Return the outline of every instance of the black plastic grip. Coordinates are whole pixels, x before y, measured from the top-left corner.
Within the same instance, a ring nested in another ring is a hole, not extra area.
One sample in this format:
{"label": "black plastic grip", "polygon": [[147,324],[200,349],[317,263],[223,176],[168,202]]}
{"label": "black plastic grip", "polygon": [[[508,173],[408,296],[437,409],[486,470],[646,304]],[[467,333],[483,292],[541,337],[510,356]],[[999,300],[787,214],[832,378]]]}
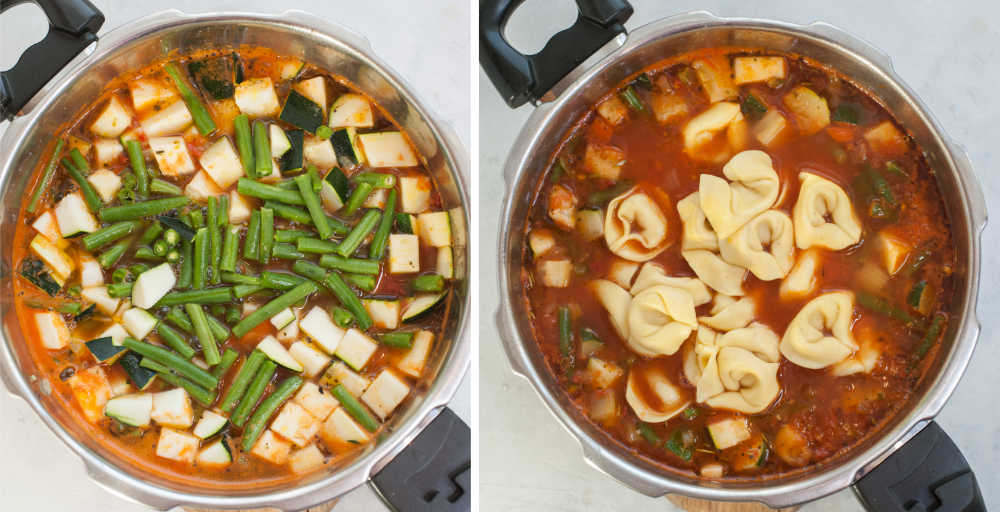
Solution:
{"label": "black plastic grip", "polygon": [[451,409],[444,408],[438,415],[411,443],[372,479],[373,485],[386,503],[396,511],[405,512],[468,512],[471,508],[471,430]]}
{"label": "black plastic grip", "polygon": [[35,94],[72,59],[97,39],[96,34],[105,21],[104,15],[88,0],[0,0],[0,14],[12,7],[30,1],[41,7],[49,21],[49,30],[44,39],[25,50],[13,68],[0,72],[0,120],[11,120]]}
{"label": "black plastic grip", "polygon": [[882,512],[986,512],[985,503],[974,474],[961,452],[947,434],[934,422],[930,422],[926,427],[855,484],[855,490],[867,510]]}
{"label": "black plastic grip", "polygon": [[609,41],[625,32],[624,23],[633,14],[633,9],[627,0],[577,0],[578,18],[572,26],[552,36],[541,51],[533,55],[522,55],[506,41],[503,34],[506,22],[524,0],[480,0],[480,63],[490,80],[510,107],[515,108],[529,101],[538,101],[561,79]]}

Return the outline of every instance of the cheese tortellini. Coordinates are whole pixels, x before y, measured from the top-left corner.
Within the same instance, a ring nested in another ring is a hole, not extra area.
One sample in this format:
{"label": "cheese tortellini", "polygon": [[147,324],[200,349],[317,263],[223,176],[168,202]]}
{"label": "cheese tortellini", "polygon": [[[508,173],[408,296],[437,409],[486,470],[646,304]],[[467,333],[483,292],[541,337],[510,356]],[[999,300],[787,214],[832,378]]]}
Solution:
{"label": "cheese tortellini", "polygon": [[665,285],[681,289],[691,294],[695,308],[712,300],[711,293],[703,282],[693,278],[668,276],[664,268],[656,263],[646,263],[641,267],[630,290],[631,294],[635,295],[651,287],[658,285]]}
{"label": "cheese tortellini", "polygon": [[800,253],[796,262],[779,287],[779,296],[785,300],[796,300],[812,294],[819,287],[819,280],[818,276],[821,263],[821,256],[818,249],[810,249]]}
{"label": "cheese tortellini", "polygon": [[746,274],[746,269],[725,262],[718,253],[719,247],[717,236],[708,222],[701,208],[699,193],[694,192],[677,203],[677,209],[683,225],[682,236],[682,256],[698,277],[708,286],[720,293],[733,296],[743,295],[742,283]]}
{"label": "cheese tortellini", "polygon": [[767,327],[758,322],[721,334],[705,326],[699,327],[694,346],[686,355],[684,369],[686,378],[696,385],[696,401],[720,409],[727,409],[752,414],[761,412],[773,402],[780,390],[777,374],[779,367],[778,336]]}
{"label": "cheese tortellini", "polygon": [[781,341],[780,348],[781,353],[794,364],[811,369],[818,369],[827,367],[842,361],[852,355],[858,348],[851,331],[854,305],[853,293],[840,291],[826,293],[815,298],[805,305],[796,315],[788,326]]}
{"label": "cheese tortellini", "polygon": [[716,296],[709,316],[699,318],[701,323],[720,331],[729,331],[744,327],[753,321],[756,313],[755,301],[751,297],[736,298],[720,294]]}
{"label": "cheese tortellini", "polygon": [[735,155],[723,168],[723,174],[728,180],[709,174],[700,175],[699,194],[702,211],[719,238],[729,237],[756,216],[772,207],[777,199],[780,187],[779,177],[773,167],[771,158],[763,151],[755,150],[748,150]]}
{"label": "cheese tortellini", "polygon": [[729,237],[720,239],[720,251],[723,259],[730,263],[747,269],[760,279],[767,281],[784,278],[792,267],[794,255],[794,238],[792,221],[787,214],[777,210],[768,210],[752,219]]}
{"label": "cheese tortellini", "polygon": [[[626,389],[626,400],[640,420],[647,423],[662,423],[677,415],[690,405],[690,398],[681,388],[669,380],[669,378],[656,368],[652,367],[642,368],[633,367],[629,373]],[[651,391],[655,396],[647,396],[647,390]]]}
{"label": "cheese tortellini", "polygon": [[801,183],[799,195],[793,210],[796,244],[801,250],[816,246],[834,250],[840,250],[860,242],[862,230],[861,224],[854,211],[851,201],[843,189],[831,181],[811,173],[804,172],[799,175]]}
{"label": "cheese tortellini", "polygon": [[650,196],[635,187],[613,199],[609,204],[605,215],[604,234],[608,248],[616,255],[627,260],[638,262],[645,262],[655,257],[669,246],[667,219],[658,205]]}
{"label": "cheese tortellini", "polygon": [[[687,122],[682,131],[682,135],[685,153],[694,160],[706,162],[722,162],[736,151],[740,151],[746,144],[748,129],[747,123],[742,114],[739,104],[732,102],[717,102]],[[725,137],[724,144],[714,144],[715,139],[722,136],[723,132]]]}

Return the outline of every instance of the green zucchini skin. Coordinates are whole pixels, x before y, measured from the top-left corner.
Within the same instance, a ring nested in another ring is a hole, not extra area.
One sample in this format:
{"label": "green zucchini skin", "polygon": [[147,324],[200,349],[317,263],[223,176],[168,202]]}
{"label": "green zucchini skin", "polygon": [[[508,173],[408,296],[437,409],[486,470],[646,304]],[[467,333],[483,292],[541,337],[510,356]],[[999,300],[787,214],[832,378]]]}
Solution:
{"label": "green zucchini skin", "polygon": [[303,168],[304,135],[304,131],[300,129],[294,130],[286,130],[285,133],[292,147],[281,156],[279,163],[280,170],[284,173],[298,171]]}
{"label": "green zucchini skin", "polygon": [[120,358],[127,349],[122,346],[118,346],[114,345],[111,337],[102,337],[90,341],[84,342],[90,352],[99,362],[106,363],[111,363]]}
{"label": "green zucchini skin", "polygon": [[356,129],[348,127],[335,130],[330,140],[339,161],[345,168],[352,168],[358,165],[362,161],[356,141]]}
{"label": "green zucchini skin", "polygon": [[342,203],[346,204],[350,195],[350,189],[349,180],[341,169],[337,167],[334,167],[325,175],[324,180],[332,186],[340,198]]}
{"label": "green zucchini skin", "polygon": [[140,365],[142,356],[130,351],[124,354],[118,361],[125,371],[132,384],[139,390],[143,390],[147,389],[156,377],[156,373]]}
{"label": "green zucchini skin", "polygon": [[235,92],[236,68],[234,60],[228,56],[218,56],[188,63],[188,70],[195,82],[213,98],[217,100],[232,98]]}
{"label": "green zucchini skin", "polygon": [[309,132],[314,133],[319,126],[323,125],[323,111],[321,107],[295,90],[291,90],[288,95],[283,108],[278,119]]}
{"label": "green zucchini skin", "polygon": [[44,263],[40,260],[33,258],[25,258],[21,264],[19,272],[22,276],[34,285],[51,296],[55,297],[62,288],[52,277],[47,270]]}

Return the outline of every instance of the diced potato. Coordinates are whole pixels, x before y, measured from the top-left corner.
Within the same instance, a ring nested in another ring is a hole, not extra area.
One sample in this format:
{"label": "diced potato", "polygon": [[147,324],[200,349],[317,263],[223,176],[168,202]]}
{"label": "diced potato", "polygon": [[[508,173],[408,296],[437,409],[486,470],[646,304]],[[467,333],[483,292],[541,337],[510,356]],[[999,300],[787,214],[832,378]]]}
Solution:
{"label": "diced potato", "polygon": [[229,222],[233,224],[242,224],[247,222],[251,216],[254,205],[251,199],[240,194],[235,189],[230,191],[230,197]]}
{"label": "diced potato", "polygon": [[666,125],[684,118],[689,114],[689,107],[685,99],[679,95],[660,92],[654,92],[649,96],[650,107],[657,121],[661,124]]}
{"label": "diced potato", "polygon": [[733,61],[733,74],[734,82],[739,85],[756,82],[762,82],[774,79],[784,79],[787,74],[787,64],[784,57],[776,56],[748,56],[744,57],[736,57]]}
{"label": "diced potato", "polygon": [[784,133],[787,126],[787,122],[784,117],[778,110],[770,109],[753,127],[752,131],[754,136],[760,143],[766,147],[771,147],[780,142],[782,134]]}
{"label": "diced potato", "polygon": [[597,422],[608,423],[615,421],[620,417],[620,413],[617,399],[615,393],[609,390],[605,390],[596,393],[591,400],[589,412],[589,417]]}
{"label": "diced potato", "polygon": [[162,426],[183,429],[191,427],[194,423],[194,414],[189,396],[183,388],[176,388],[153,394],[153,408],[151,416],[152,420]]}
{"label": "diced potato", "polygon": [[447,211],[438,211],[419,214],[418,217],[419,235],[421,240],[433,247],[439,247],[450,246],[452,242],[450,217]]}
{"label": "diced potato", "polygon": [[590,380],[591,385],[598,389],[606,389],[623,375],[623,370],[617,365],[612,362],[603,360],[595,357],[589,357],[587,365],[587,374]]}
{"label": "diced potato", "polygon": [[329,393],[324,390],[311,381],[306,381],[293,398],[293,401],[301,406],[314,417],[321,421],[325,420],[334,409],[339,406],[339,402]]}
{"label": "diced potato", "polygon": [[810,460],[812,456],[812,452],[807,439],[795,427],[790,424],[785,424],[779,429],[774,441],[774,449],[779,458],[790,465],[798,467],[806,465]]}
{"label": "diced potato", "polygon": [[877,293],[883,291],[889,281],[890,275],[881,267],[876,263],[870,261],[866,261],[857,272],[855,278],[857,285],[864,290]]}
{"label": "diced potato", "polygon": [[227,189],[245,174],[241,161],[228,137],[223,136],[205,150],[199,161],[204,170],[220,189]]}
{"label": "diced potato", "polygon": [[363,149],[369,164],[372,168],[391,167],[410,167],[419,165],[419,160],[406,138],[401,132],[395,131],[375,133],[364,133],[358,135],[358,140]]}
{"label": "diced potato", "polygon": [[713,442],[717,449],[722,450],[735,446],[750,438],[751,434],[746,417],[741,416],[722,419],[706,425]]}
{"label": "diced potato", "polygon": [[108,337],[112,338],[112,344],[120,347],[123,343],[123,341],[128,335],[128,333],[122,325],[118,323],[113,323],[96,337],[99,338]]}
{"label": "diced potato", "polygon": [[294,89],[301,94],[321,107],[322,111],[325,113],[327,109],[327,95],[325,78],[321,76],[317,76],[309,79],[300,81],[294,85]]}
{"label": "diced potato", "polygon": [[82,298],[96,305],[98,310],[106,314],[111,315],[115,313],[118,308],[120,303],[120,299],[110,297],[105,286],[95,286],[82,288],[81,295]]}
{"label": "diced potato", "polygon": [[236,85],[234,98],[241,112],[251,117],[268,117],[277,115],[280,109],[280,103],[272,82],[269,77],[248,79]]}
{"label": "diced potato", "polygon": [[345,330],[336,325],[332,320],[329,314],[322,308],[318,306],[314,306],[299,323],[302,330],[304,332],[328,354],[334,353],[345,333]]}
{"label": "diced potato", "polygon": [[616,95],[612,95],[602,102],[597,107],[597,112],[612,125],[619,125],[628,117],[628,108],[622,100]]}
{"label": "diced potato", "polygon": [[98,169],[91,173],[87,178],[104,203],[108,203],[115,199],[117,194],[121,187],[122,179],[115,172],[105,169]]}
{"label": "diced potato", "polygon": [[168,86],[160,80],[152,78],[143,78],[145,79],[130,80],[128,84],[132,99],[133,106],[136,112],[140,112],[159,104],[175,98],[177,94],[174,89]]}
{"label": "diced potato", "polygon": [[197,454],[199,443],[199,439],[194,435],[169,428],[162,428],[159,437],[156,450],[156,454],[160,457],[189,464],[193,463]]}
{"label": "diced potato", "polygon": [[363,332],[354,328],[350,328],[340,342],[334,354],[356,371],[360,371],[367,363],[378,347],[378,344]]}
{"label": "diced potato", "polygon": [[112,138],[117,137],[123,133],[131,124],[132,120],[132,115],[117,96],[112,96],[107,104],[94,121],[90,128],[92,132],[99,136]]}
{"label": "diced potato", "polygon": [[103,368],[98,365],[84,370],[77,371],[67,382],[84,415],[90,422],[95,423],[104,418],[104,408],[112,393],[110,383]]}
{"label": "diced potato", "polygon": [[578,200],[575,194],[567,188],[561,185],[554,185],[551,190],[548,199],[548,214],[551,220],[560,228],[568,231],[573,229],[576,224],[576,212],[578,204]]}
{"label": "diced potato", "polygon": [[144,133],[150,138],[171,135],[181,134],[194,121],[185,103],[181,100],[178,100],[167,107],[141,120],[140,124]]}
{"label": "diced potato", "polygon": [[282,439],[270,430],[265,430],[251,450],[250,453],[262,459],[277,465],[283,465],[287,462],[291,448],[291,443]]}
{"label": "diced potato", "polygon": [[360,396],[371,383],[368,379],[354,372],[344,363],[340,361],[335,361],[326,371],[320,380],[320,384],[326,387],[331,388],[339,384],[343,385],[348,392],[355,396]]}
{"label": "diced potato", "polygon": [[82,233],[90,233],[98,230],[100,227],[96,219],[90,211],[80,192],[74,192],[63,197],[56,205],[54,211],[61,235],[65,238]]}
{"label": "diced potato", "polygon": [[604,226],[604,215],[600,209],[586,209],[576,212],[576,228],[582,238],[588,241],[592,241],[603,236]]}
{"label": "diced potato", "polygon": [[407,273],[414,273],[420,271],[419,256],[419,236],[410,234],[390,234],[388,246],[389,251],[389,272],[394,274]]}
{"label": "diced potato", "polygon": [[303,368],[303,373],[308,377],[314,377],[323,371],[330,362],[330,357],[325,354],[322,350],[307,342],[301,341],[297,341],[290,346],[288,351],[292,358],[296,360]]}
{"label": "diced potato", "polygon": [[418,379],[422,373],[424,367],[434,339],[434,334],[426,330],[421,330],[415,334],[412,345],[406,355],[396,363],[397,368],[405,374]]}
{"label": "diced potato", "polygon": [[103,271],[98,261],[87,253],[81,252],[78,252],[78,263],[80,270],[80,283],[82,287],[86,287],[99,286],[104,284]]}
{"label": "diced potato", "polygon": [[532,230],[529,234],[529,245],[532,251],[533,256],[537,258],[543,255],[553,248],[556,244],[555,238],[552,232],[544,228],[538,228]]}
{"label": "diced potato", "polygon": [[372,318],[374,327],[381,329],[391,330],[397,328],[399,324],[400,312],[400,300],[385,300],[363,299],[363,304],[370,317]]}
{"label": "diced potato", "polygon": [[433,187],[430,179],[426,176],[404,176],[399,178],[401,211],[405,213],[410,213],[417,214],[425,212],[429,207],[429,203],[430,197]]}
{"label": "diced potato", "polygon": [[286,403],[271,424],[270,429],[300,447],[306,446],[321,428],[319,420],[302,407],[293,401]]}
{"label": "diced potato", "polygon": [[609,273],[609,279],[628,291],[631,287],[632,281],[639,267],[638,263],[622,259],[616,258],[610,266]]}
{"label": "diced potato", "polygon": [[63,239],[55,217],[50,210],[45,210],[33,223],[31,227],[50,241],[50,242],[58,243]]}
{"label": "diced potato", "polygon": [[97,167],[103,167],[117,159],[124,151],[124,148],[119,140],[115,139],[99,138],[94,142],[95,154],[95,163]]}
{"label": "diced potato", "polygon": [[826,100],[806,86],[799,85],[787,93],[784,97],[784,102],[786,106],[795,116],[800,131],[807,135],[815,134],[830,124],[830,111]]}
{"label": "diced potato", "polygon": [[66,347],[70,339],[70,332],[61,314],[52,311],[34,313],[35,323],[43,346],[50,350],[59,350]]}
{"label": "diced potato", "polygon": [[185,175],[192,173],[197,169],[188,151],[186,143],[183,137],[179,136],[171,136],[169,137],[149,137],[149,144],[159,169],[164,175],[173,177]]}
{"label": "diced potato", "polygon": [[625,162],[625,154],[621,149],[611,146],[593,144],[588,144],[585,152],[583,166],[590,173],[603,178],[613,181],[617,181]]}
{"label": "diced potato", "polygon": [[708,463],[701,467],[699,471],[701,476],[704,478],[717,479],[723,477],[725,472],[723,464],[717,463]]}
{"label": "diced potato", "polygon": [[561,288],[566,288],[569,284],[573,266],[570,260],[566,259],[559,259],[555,260],[547,260],[539,261],[537,265],[537,272],[540,277],[543,284],[548,287]]}
{"label": "diced potato", "polygon": [[886,156],[896,156],[904,153],[908,150],[908,145],[905,137],[895,125],[892,121],[886,120],[867,131],[863,136],[869,145],[876,153]]}
{"label": "diced potato", "polygon": [[[121,371],[116,371],[108,375],[109,383],[111,388],[112,398],[130,394],[133,390],[126,374]],[[151,409],[151,396],[149,397],[150,403],[150,411]]]}
{"label": "diced potato", "polygon": [[885,270],[891,275],[895,275],[903,266],[912,248],[910,245],[891,234],[883,232],[878,235],[877,247],[881,250]]}
{"label": "diced potato", "polygon": [[319,169],[330,169],[338,165],[337,156],[330,141],[317,138],[311,135],[306,135],[303,146],[303,155],[306,162],[315,164]]}
{"label": "diced potato", "polygon": [[701,58],[692,61],[692,67],[696,72],[700,82],[711,103],[733,99],[738,96],[738,91],[733,81],[733,70],[728,57],[721,55]]}
{"label": "diced potato", "polygon": [[81,138],[72,135],[67,138],[67,148],[71,151],[75,149],[83,155],[85,159],[89,159],[89,154],[92,147],[91,143]]}
{"label": "diced potato", "polygon": [[42,260],[58,277],[64,281],[68,278],[75,268],[75,262],[62,250],[42,235],[36,235],[32,240],[30,244],[31,252]]}
{"label": "diced potato", "polygon": [[344,443],[357,444],[362,444],[368,441],[369,435],[363,428],[358,425],[341,406],[334,411],[324,423],[320,431],[320,436],[323,441],[334,450],[341,447]]}
{"label": "diced potato", "polygon": [[326,458],[315,444],[311,444],[303,448],[292,452],[288,459],[289,466],[294,473],[303,474],[314,470],[324,465]]}
{"label": "diced potato", "polygon": [[388,369],[383,369],[360,398],[374,412],[383,420],[388,417],[409,393],[410,389],[406,382]]}
{"label": "diced potato", "polygon": [[222,191],[205,171],[199,171],[188,183],[185,189],[185,195],[192,200],[198,202],[206,202],[209,197],[216,197],[224,192]]}

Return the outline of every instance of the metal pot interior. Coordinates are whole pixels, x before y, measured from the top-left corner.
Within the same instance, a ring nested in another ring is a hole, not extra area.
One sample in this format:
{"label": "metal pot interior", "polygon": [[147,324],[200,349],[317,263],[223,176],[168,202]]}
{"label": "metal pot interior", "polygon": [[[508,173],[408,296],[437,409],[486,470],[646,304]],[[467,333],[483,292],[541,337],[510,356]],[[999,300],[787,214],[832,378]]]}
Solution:
{"label": "metal pot interior", "polygon": [[[728,500],[758,500],[773,505],[788,505],[817,498],[849,485],[905,436],[922,420],[933,416],[953,389],[970,356],[978,330],[974,307],[978,286],[979,258],[978,237],[985,214],[978,186],[963,156],[957,153],[913,94],[891,73],[888,59],[846,34],[823,24],[801,27],[766,21],[723,19],[700,13],[661,20],[631,32],[624,45],[589,69],[579,70],[557,86],[557,99],[538,108],[515,143],[504,170],[510,187],[503,220],[500,262],[505,311],[500,316],[501,329],[510,333],[504,344],[514,368],[530,380],[554,414],[580,440],[587,460],[630,486],[650,495],[678,492],[707,499]],[[819,465],[776,478],[736,480],[720,483],[703,481],[636,455],[592,424],[563,393],[535,345],[521,283],[526,220],[548,160],[564,136],[596,101],[627,77],[659,61],[692,51],[713,46],[769,50],[807,57],[821,63],[870,92],[905,126],[923,149],[936,175],[953,231],[959,263],[952,316],[942,351],[901,411],[862,444]]]}
{"label": "metal pot interior", "polygon": [[[134,22],[103,37],[93,54],[67,67],[29,106],[30,113],[12,124],[4,141],[10,153],[0,175],[0,199],[4,211],[0,223],[0,243],[11,247],[18,211],[30,177],[53,134],[80,113],[80,109],[95,99],[107,82],[159,59],[200,50],[264,46],[280,54],[295,56],[342,77],[367,94],[406,130],[424,157],[442,195],[445,208],[456,208],[467,218],[467,204],[460,172],[468,163],[452,134],[442,130],[398,77],[373,56],[366,41],[352,33],[303,14],[290,12],[277,16],[215,14],[204,16],[183,16],[173,11]],[[277,503],[278,498],[294,497],[322,489],[321,495],[299,503],[302,508],[332,498],[360,484],[408,442],[452,396],[468,366],[470,341],[462,335],[468,308],[468,244],[456,245],[457,285],[451,301],[447,324],[442,326],[439,344],[429,359],[426,374],[377,441],[345,465],[279,488],[265,489],[253,486],[193,488],[144,471],[113,455],[93,441],[50,397],[37,374],[13,308],[11,279],[4,279],[0,285],[0,315],[6,348],[20,374],[5,376],[59,436],[81,455],[100,484],[117,489],[121,486],[102,477],[109,475],[175,490],[189,503],[195,493],[206,498],[193,500],[218,505],[253,505],[248,501],[210,502],[212,495],[234,498],[269,495],[270,499],[255,506]],[[9,248],[1,261],[4,275],[10,276],[14,270]],[[158,492],[144,487],[138,499],[154,495]],[[468,240],[466,226],[457,227],[465,236],[459,239]],[[277,495],[284,490],[293,494]]]}

